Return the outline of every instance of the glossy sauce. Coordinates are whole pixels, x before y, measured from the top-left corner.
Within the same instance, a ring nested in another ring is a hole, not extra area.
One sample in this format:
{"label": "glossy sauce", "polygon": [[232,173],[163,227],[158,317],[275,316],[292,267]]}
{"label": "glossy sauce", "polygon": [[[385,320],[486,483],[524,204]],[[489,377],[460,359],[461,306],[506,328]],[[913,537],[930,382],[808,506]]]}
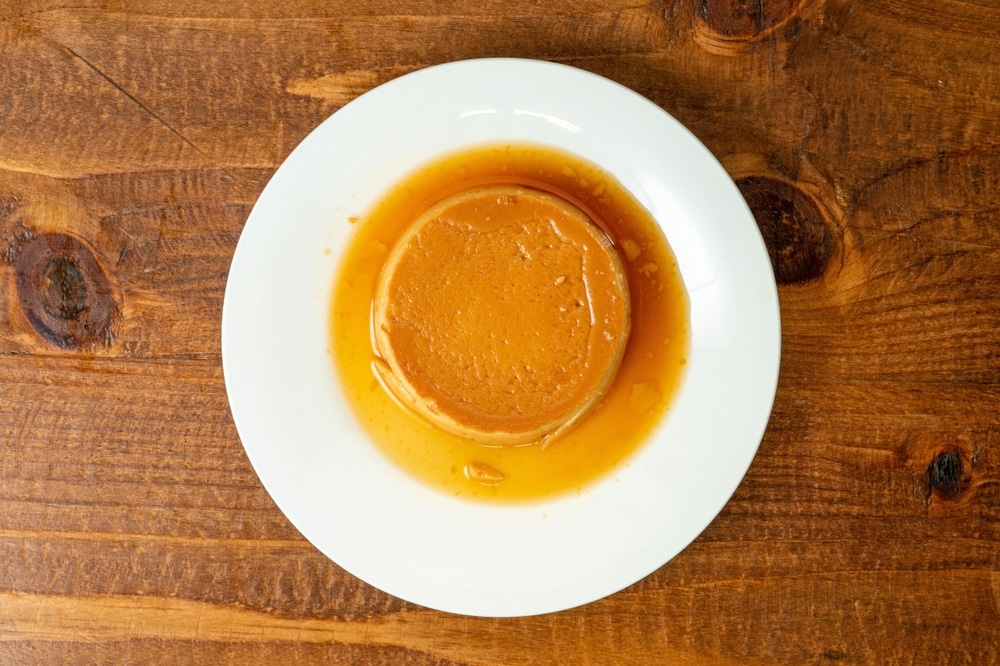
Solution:
{"label": "glossy sauce", "polygon": [[[374,209],[353,223],[358,226],[336,277],[332,321],[332,348],[335,364],[351,407],[374,443],[388,458],[414,476],[444,492],[468,499],[519,501],[584,490],[588,483],[611,472],[643,443],[663,417],[682,377],[689,342],[688,301],[675,259],[654,219],[611,177],[589,162],[562,151],[537,145],[505,144],[476,147],[435,160],[392,188]],[[371,324],[372,302],[380,273],[391,249],[415,219],[442,200],[469,189],[497,185],[526,187],[547,192],[582,209],[605,231],[621,258],[631,295],[631,334],[616,377],[602,400],[575,427],[544,445],[490,446],[447,433],[397,404],[377,379]]]}

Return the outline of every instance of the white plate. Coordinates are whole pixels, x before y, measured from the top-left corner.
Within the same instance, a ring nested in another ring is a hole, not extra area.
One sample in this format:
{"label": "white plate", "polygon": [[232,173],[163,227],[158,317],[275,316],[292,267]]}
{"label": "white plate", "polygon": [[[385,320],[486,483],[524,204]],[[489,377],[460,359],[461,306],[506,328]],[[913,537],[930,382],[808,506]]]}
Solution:
{"label": "white plate", "polygon": [[[487,59],[451,63],[408,74],[363,95],[328,118],[294,150],[263,191],[246,224],[235,253],[226,290],[222,324],[223,370],[235,423],[250,461],[277,505],[308,540],[345,570],[386,592],[427,607],[468,615],[515,616],[552,612],[597,600],[644,578],[684,549],[720,511],[745,474],[767,425],[777,381],[781,341],[777,293],[767,254],[752,215],[726,172],[698,140],[663,110],[618,84],[583,71],[551,63],[512,59]],[[346,405],[328,353],[328,321],[334,273],[352,230],[345,218],[363,213],[388,187],[422,162],[465,145],[505,139],[541,142],[569,150],[610,170],[661,223],[676,255],[691,301],[691,347],[687,375],[664,424],[628,465],[580,495],[527,505],[490,505],[457,501],[420,484],[385,460],[368,441]]]}

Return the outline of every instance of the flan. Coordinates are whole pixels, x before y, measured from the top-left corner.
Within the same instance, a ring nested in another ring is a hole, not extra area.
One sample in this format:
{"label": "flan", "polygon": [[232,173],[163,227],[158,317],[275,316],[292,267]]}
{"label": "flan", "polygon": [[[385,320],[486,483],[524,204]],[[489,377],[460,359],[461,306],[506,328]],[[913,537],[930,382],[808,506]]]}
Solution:
{"label": "flan", "polygon": [[608,236],[578,206],[554,194],[520,186],[492,185],[465,190],[433,205],[414,220],[391,249],[377,281],[371,316],[378,377],[396,400],[432,424],[448,432],[489,445],[519,445],[550,440],[578,423],[600,400],[614,380],[631,331],[629,284],[620,259]]}

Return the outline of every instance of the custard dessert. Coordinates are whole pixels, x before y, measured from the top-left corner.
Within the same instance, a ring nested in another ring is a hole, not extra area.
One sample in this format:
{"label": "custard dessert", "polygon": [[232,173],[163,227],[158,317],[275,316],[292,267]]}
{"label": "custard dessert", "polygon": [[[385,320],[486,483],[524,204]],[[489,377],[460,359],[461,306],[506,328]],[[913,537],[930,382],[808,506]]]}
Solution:
{"label": "custard dessert", "polygon": [[515,445],[546,441],[573,427],[599,401],[614,380],[629,337],[631,311],[628,282],[622,263],[606,234],[579,207],[553,194],[521,186],[489,185],[453,194],[424,212],[402,234],[387,257],[376,286],[372,317],[378,376],[398,402],[447,432],[490,445]]}

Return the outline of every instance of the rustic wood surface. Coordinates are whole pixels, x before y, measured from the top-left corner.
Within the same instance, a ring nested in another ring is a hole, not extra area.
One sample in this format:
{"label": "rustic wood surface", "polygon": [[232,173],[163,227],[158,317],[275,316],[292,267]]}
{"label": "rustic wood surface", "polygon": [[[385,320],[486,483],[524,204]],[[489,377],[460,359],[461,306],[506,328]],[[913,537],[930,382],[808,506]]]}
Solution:
{"label": "rustic wood surface", "polygon": [[[204,3],[184,0],[0,2],[0,664],[242,663],[473,664],[994,664],[1000,659],[1000,9],[994,0],[597,0],[510,1],[286,0]],[[250,208],[271,174],[299,140],[340,106],[375,85],[429,64],[480,56],[523,56],[567,63],[607,76],[650,98],[689,127],[720,159],[743,190],[768,241],[780,285],[784,354],[774,413],[758,454],[736,495],[704,533],[672,562],[623,592],[573,611],[522,619],[474,619],[430,611],[398,600],[349,576],[305,541],[274,506],[245,458],[230,415],[221,372],[220,315],[229,262]]]}

